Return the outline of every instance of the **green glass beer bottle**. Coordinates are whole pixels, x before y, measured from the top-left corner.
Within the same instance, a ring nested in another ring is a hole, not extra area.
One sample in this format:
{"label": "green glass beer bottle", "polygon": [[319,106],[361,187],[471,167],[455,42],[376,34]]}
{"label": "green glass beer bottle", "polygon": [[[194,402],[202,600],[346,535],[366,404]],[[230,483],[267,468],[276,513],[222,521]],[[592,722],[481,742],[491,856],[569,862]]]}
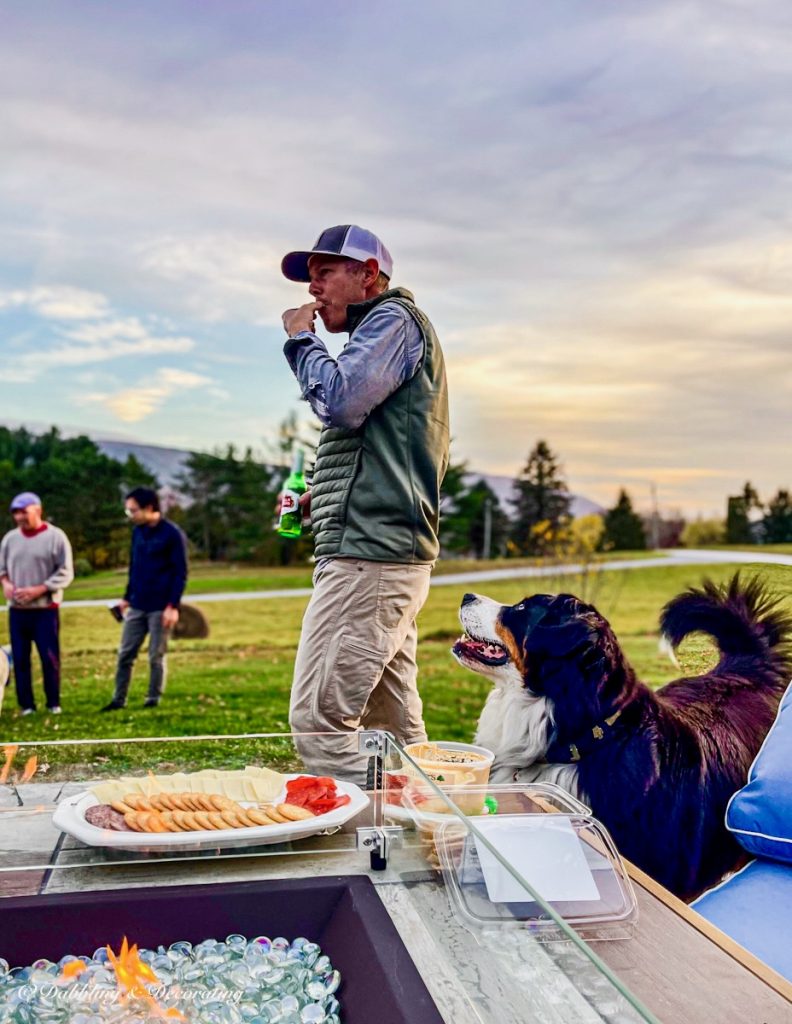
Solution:
{"label": "green glass beer bottle", "polygon": [[294,453],[291,471],[284,484],[281,497],[280,515],[277,530],[280,536],[288,538],[296,538],[301,535],[303,514],[299,502],[300,497],[308,491],[303,470],[304,466],[304,450],[297,448]]}

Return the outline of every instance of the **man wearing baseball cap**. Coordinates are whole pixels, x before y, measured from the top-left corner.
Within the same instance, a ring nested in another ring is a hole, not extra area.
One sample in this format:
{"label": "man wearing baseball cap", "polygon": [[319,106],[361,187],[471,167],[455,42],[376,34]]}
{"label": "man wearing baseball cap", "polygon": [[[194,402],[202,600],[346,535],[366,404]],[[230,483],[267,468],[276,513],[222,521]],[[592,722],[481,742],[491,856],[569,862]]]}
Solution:
{"label": "man wearing baseball cap", "polygon": [[5,535],[0,543],[0,581],[9,609],[9,625],[17,698],[23,716],[36,711],[31,672],[31,650],[34,643],[40,656],[47,708],[52,714],[60,714],[60,681],[59,608],[64,589],[73,581],[72,553],[70,543],[64,532],[43,520],[41,499],[34,492],[22,492],[13,498],[9,509],[17,527]]}
{"label": "man wearing baseball cap", "polygon": [[[357,729],[389,729],[403,744],[427,739],[417,686],[416,617],[427,597],[431,569],[439,552],[438,531],[440,487],[448,462],[449,434],[446,377],[442,352],[435,331],[409,291],[389,285],[394,266],[388,249],[375,234],[354,224],[325,229],[310,250],[289,252],[282,262],[282,272],[289,280],[307,283],[311,301],[282,315],[288,339],[284,351],[304,396],[323,425],[308,500],[315,541],[314,590],[304,617],[291,694],[290,723],[294,732],[325,734],[296,740],[307,769],[358,783],[365,781],[366,757],[358,754]],[[336,360],[315,333],[316,314],[329,333],[348,333],[349,339]]]}

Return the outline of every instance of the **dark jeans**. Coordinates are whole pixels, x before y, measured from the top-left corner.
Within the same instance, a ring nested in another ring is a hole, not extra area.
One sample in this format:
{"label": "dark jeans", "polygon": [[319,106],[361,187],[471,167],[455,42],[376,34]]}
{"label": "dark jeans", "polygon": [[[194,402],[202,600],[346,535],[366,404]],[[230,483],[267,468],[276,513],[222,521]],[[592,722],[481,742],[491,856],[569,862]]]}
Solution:
{"label": "dark jeans", "polygon": [[36,708],[32,685],[31,664],[32,643],[36,645],[41,661],[47,708],[60,705],[60,661],[59,638],[59,614],[57,608],[32,609],[9,608],[9,624],[17,698],[21,709]]}
{"label": "dark jeans", "polygon": [[166,655],[168,639],[171,631],[164,628],[162,624],[162,611],[147,612],[129,607],[124,620],[118,657],[113,700],[122,704],[126,703],[134,661],[147,634],[149,635],[148,657],[149,663],[149,679],[148,698],[159,700],[165,690],[166,674]]}

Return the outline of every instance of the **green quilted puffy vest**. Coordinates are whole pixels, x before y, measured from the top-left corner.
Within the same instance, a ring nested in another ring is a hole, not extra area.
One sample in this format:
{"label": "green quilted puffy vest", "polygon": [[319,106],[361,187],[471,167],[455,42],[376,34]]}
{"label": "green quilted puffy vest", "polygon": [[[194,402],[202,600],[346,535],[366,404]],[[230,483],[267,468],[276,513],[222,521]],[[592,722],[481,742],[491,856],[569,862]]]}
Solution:
{"label": "green quilted puffy vest", "polygon": [[432,563],[439,553],[438,532],[440,486],[448,464],[449,440],[447,385],[442,351],[432,325],[406,289],[391,289],[368,301],[348,307],[350,334],[381,301],[398,302],[419,325],[425,353],[413,377],[402,385],[368,416],[364,424],[353,430],[325,426],[320,436],[311,487],[311,512],[316,557],[348,557],[400,563]]}

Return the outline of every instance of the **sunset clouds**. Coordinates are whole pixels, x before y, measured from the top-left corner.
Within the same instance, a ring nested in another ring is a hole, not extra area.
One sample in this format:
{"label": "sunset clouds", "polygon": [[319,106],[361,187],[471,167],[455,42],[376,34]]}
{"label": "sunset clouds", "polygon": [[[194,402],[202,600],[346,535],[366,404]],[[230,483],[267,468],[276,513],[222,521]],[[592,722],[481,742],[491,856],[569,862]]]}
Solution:
{"label": "sunset clouds", "polygon": [[0,342],[6,386],[0,418],[60,422],[100,434],[123,430],[143,441],[207,448],[231,442],[260,446],[299,399],[282,354],[281,311],[304,300],[304,290],[279,278],[279,257],[334,223],[356,221],[382,235],[395,258],[395,283],[411,288],[438,328],[448,362],[455,455],[483,472],[516,473],[536,439],[544,437],[562,458],[572,489],[609,505],[622,485],[644,506],[654,485],[663,508],[713,514],[749,478],[764,496],[790,484],[792,249],[790,242],[792,11],[782,0],[712,4],[690,0],[475,4],[459,0],[400,4],[401,18],[379,3],[228,3],[221,9],[184,2],[106,7],[79,1],[9,7],[0,44]]}

